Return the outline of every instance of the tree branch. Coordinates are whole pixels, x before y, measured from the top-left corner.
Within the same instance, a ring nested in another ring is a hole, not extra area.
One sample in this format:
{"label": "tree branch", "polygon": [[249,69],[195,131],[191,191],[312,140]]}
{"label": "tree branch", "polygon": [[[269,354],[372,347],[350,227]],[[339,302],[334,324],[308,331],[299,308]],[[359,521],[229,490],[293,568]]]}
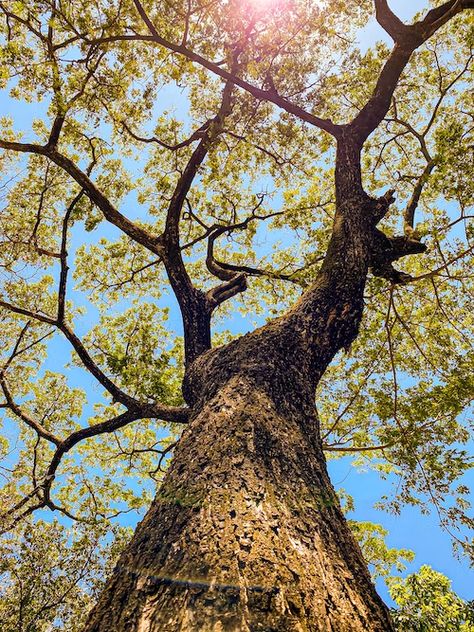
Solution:
{"label": "tree branch", "polygon": [[389,6],[387,0],[374,0],[377,21],[380,25],[392,38],[396,42],[400,41],[405,35],[410,27],[406,26],[392,11]]}
{"label": "tree branch", "polygon": [[408,236],[413,233],[414,227],[415,213],[424,188],[428,181],[431,173],[437,164],[434,160],[430,160],[426,165],[422,173],[416,183],[413,192],[407,205],[404,211],[404,222],[405,232]]}
{"label": "tree branch", "polygon": [[98,45],[105,44],[109,42],[130,40],[156,43],[163,47],[192,61],[209,70],[226,81],[230,81],[260,100],[271,102],[278,107],[294,115],[308,123],[321,129],[336,137],[339,133],[340,127],[328,119],[323,119],[312,114],[278,94],[273,90],[268,90],[257,87],[223,68],[219,65],[191,50],[183,44],[176,44],[162,37],[158,32],[139,0],[133,0],[140,16],[150,31],[150,35],[143,35],[139,34],[115,36],[94,39],[89,42]]}
{"label": "tree branch", "polygon": [[167,406],[157,403],[150,405],[139,401],[124,392],[113,382],[103,372],[93,360],[86,348],[80,339],[66,322],[59,322],[56,320],[29,310],[15,306],[5,301],[0,300],[0,306],[14,313],[48,324],[53,325],[61,331],[71,344],[85,367],[112,396],[114,400],[121,403],[134,412],[147,410],[145,416],[153,415],[153,417],[157,417],[166,421],[184,423],[187,418],[187,409],[177,407]]}
{"label": "tree branch", "polygon": [[136,224],[120,213],[110,201],[91,180],[72,160],[49,145],[13,142],[0,139],[0,149],[24,153],[31,153],[44,156],[60,167],[71,176],[89,198],[102,212],[105,218],[133,239],[155,254],[160,254],[160,249],[158,245],[158,238]]}
{"label": "tree branch", "polygon": [[39,313],[30,311],[30,310],[16,306],[4,300],[0,300],[0,306],[7,310],[17,314],[22,315],[40,322],[52,325],[57,326],[57,320]]}
{"label": "tree branch", "polygon": [[[103,422],[77,430],[63,440],[57,438],[43,429],[41,425],[27,417],[20,410],[21,418],[41,436],[56,444],[56,448],[45,475],[37,485],[20,501],[12,508],[0,515],[0,519],[3,523],[6,517],[14,515],[36,496],[40,501],[34,505],[26,508],[22,513],[15,517],[9,525],[1,530],[0,535],[10,530],[24,518],[40,508],[48,507],[53,510],[60,510],[73,520],[80,519],[54,503],[51,498],[51,489],[59,466],[64,455],[80,442],[86,439],[107,433],[112,433],[137,420],[147,418],[156,418],[176,423],[186,423],[188,419],[189,409],[177,407],[166,407],[154,404],[143,404],[140,410],[129,410]],[[0,373],[0,382],[3,387],[3,373]],[[163,452],[163,456],[168,452],[170,448]]]}
{"label": "tree branch", "polygon": [[336,445],[328,444],[323,444],[322,447],[324,451],[341,452],[346,452],[350,453],[359,452],[382,451],[389,448],[394,446],[398,442],[395,441],[380,445],[369,446],[353,447],[341,447]]}
{"label": "tree branch", "polygon": [[175,151],[179,149],[184,148],[190,145],[203,137],[212,121],[212,120],[207,121],[190,135],[186,140],[172,145],[160,140],[155,136],[148,138],[142,137],[133,132],[129,126],[125,121],[120,121],[123,127],[132,138],[140,142],[148,144],[151,143],[156,143],[161,147],[171,151]]}
{"label": "tree branch", "polygon": [[[232,111],[232,101],[233,83],[229,80],[223,89],[221,101],[217,114],[209,123],[203,132],[201,140],[193,152],[176,186],[168,208],[166,219],[165,228],[159,239],[163,260],[172,288],[180,306],[184,328],[186,363],[190,363],[199,355],[210,348],[211,344],[210,327],[211,305],[205,293],[195,288],[189,276],[183,261],[180,243],[180,224],[182,209],[187,196],[194,180],[213,143],[222,134],[224,121]],[[233,69],[238,67],[238,56],[235,56],[232,65]]]}
{"label": "tree branch", "polygon": [[411,279],[411,276],[397,270],[392,266],[393,262],[403,257],[415,254],[420,254],[426,251],[426,245],[408,235],[391,237],[386,235],[377,229],[375,229],[375,236],[371,258],[371,263],[372,273],[376,276],[388,279],[393,283],[405,283]]}
{"label": "tree branch", "polygon": [[[251,215],[241,222],[222,226],[217,226],[209,233],[206,261],[206,265],[210,273],[225,282],[213,288],[207,292],[207,296],[214,309],[223,302],[242,292],[247,288],[246,275],[251,274],[258,276],[262,276],[266,272],[246,266],[238,266],[221,262],[216,260],[214,254],[214,245],[217,238],[226,233],[230,233],[236,230],[244,230],[252,220],[267,219],[282,214],[282,212],[277,212],[266,215],[257,215],[256,212],[263,202],[265,196],[261,195],[257,204],[252,211]],[[276,273],[273,278],[283,278],[284,274],[279,277]]]}
{"label": "tree branch", "polygon": [[65,313],[66,291],[68,271],[69,269],[67,261],[67,246],[68,224],[71,214],[75,207],[82,197],[84,192],[82,189],[75,197],[69,205],[66,211],[63,221],[61,240],[60,259],[60,275],[58,293],[58,308],[57,319],[59,323],[63,323],[65,318]]}
{"label": "tree branch", "polygon": [[0,371],[0,384],[9,408],[17,417],[37,433],[37,435],[51,442],[56,445],[60,445],[60,439],[50,432],[39,422],[34,419],[22,410],[15,402],[8,387],[3,371]]}
{"label": "tree branch", "polygon": [[[22,329],[15,344],[12,352],[0,371],[0,384],[6,400],[6,404],[4,407],[10,409],[16,416],[37,433],[38,437],[41,437],[59,446],[60,440],[54,434],[49,431],[39,422],[23,411],[15,402],[9,389],[5,376],[7,370],[15,358],[22,353],[31,348],[40,341],[33,342],[20,350],[20,345],[30,325],[29,320]],[[40,340],[42,340],[47,336],[43,336]]]}
{"label": "tree branch", "polygon": [[393,14],[385,0],[375,0],[376,15],[379,22],[395,40],[395,45],[389,58],[382,69],[375,87],[373,94],[359,113],[348,126],[351,131],[357,138],[361,146],[372,132],[376,129],[387,113],[390,107],[392,97],[401,75],[414,51],[425,42],[442,26],[457,14],[464,10],[474,8],[474,2],[470,0],[451,0],[436,8],[429,11],[423,19],[411,25],[405,25]]}

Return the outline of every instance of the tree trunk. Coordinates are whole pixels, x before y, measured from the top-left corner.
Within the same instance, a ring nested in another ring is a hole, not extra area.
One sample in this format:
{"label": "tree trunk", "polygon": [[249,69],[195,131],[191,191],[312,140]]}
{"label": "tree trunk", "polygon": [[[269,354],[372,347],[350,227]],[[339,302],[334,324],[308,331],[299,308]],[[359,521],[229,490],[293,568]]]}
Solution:
{"label": "tree trunk", "polygon": [[386,607],[376,593],[360,551],[346,523],[327,474],[314,403],[315,387],[337,351],[349,345],[357,335],[363,308],[363,292],[378,233],[374,227],[388,207],[389,200],[369,198],[362,189],[359,163],[360,146],[349,137],[339,142],[336,175],[337,212],[328,251],[317,280],[286,315],[224,346],[201,354],[188,368],[183,392],[194,414],[180,441],[161,490],[120,561],[96,608],[92,612],[84,632],[324,632],[388,632],[393,630]]}
{"label": "tree trunk", "polygon": [[208,401],[184,433],[165,483],[125,554],[86,628],[88,632],[188,632],[247,631],[278,632],[313,631],[353,632],[358,630],[387,632],[392,629],[386,609],[375,592],[359,549],[346,523],[327,475],[325,462],[318,440],[317,420],[312,409],[304,410],[290,402],[284,414],[267,393],[246,377],[236,375]]}
{"label": "tree trunk", "polygon": [[[119,564],[86,628],[87,632],[241,632],[304,632],[392,631],[387,610],[376,593],[359,548],[346,523],[329,480],[319,438],[319,429],[312,396],[314,386],[303,374],[276,364],[270,353],[265,369],[259,367],[257,348],[262,341],[258,331],[240,340],[237,346],[210,353],[206,363],[214,373],[216,361],[228,367],[228,378],[221,385],[218,378],[196,404],[197,414],[184,432],[163,486]],[[236,371],[234,363],[241,355],[253,359],[255,364]],[[294,360],[288,348],[288,365]]]}

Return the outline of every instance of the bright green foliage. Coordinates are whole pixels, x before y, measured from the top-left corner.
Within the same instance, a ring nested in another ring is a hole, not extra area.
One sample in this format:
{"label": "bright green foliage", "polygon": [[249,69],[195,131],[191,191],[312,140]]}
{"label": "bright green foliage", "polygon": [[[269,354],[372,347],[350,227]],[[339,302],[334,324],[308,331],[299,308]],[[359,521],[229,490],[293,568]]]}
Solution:
{"label": "bright green foliage", "polygon": [[[406,566],[406,562],[412,562],[416,556],[413,551],[406,549],[389,548],[385,540],[389,533],[382,525],[366,521],[347,520],[361,548],[362,553],[374,580],[381,577],[388,578],[395,573],[399,573],[405,570]],[[355,510],[354,498],[343,489],[337,491],[343,512],[349,514]]]}
{"label": "bright green foliage", "polygon": [[391,612],[397,630],[401,632],[472,632],[474,628],[474,607],[472,602],[468,603],[459,598],[451,589],[451,583],[447,577],[428,566],[423,565],[418,572],[410,575],[404,579],[394,578],[390,580],[390,593],[398,607]]}
{"label": "bright green foliage", "polygon": [[402,572],[406,567],[403,561],[412,562],[415,556],[411,550],[389,548],[384,539],[388,535],[388,531],[378,524],[362,521],[348,521],[361,547],[365,559],[374,578],[381,577],[388,577],[393,571]]}
{"label": "bright green foliage", "polygon": [[34,524],[27,524],[21,537],[13,535],[0,548],[0,618],[2,632],[47,632],[60,631],[75,632],[81,629],[88,611],[93,603],[94,597],[100,589],[104,573],[110,572],[127,535],[126,530],[116,528],[112,531],[97,524],[93,529],[88,525],[65,526],[56,521],[49,523],[38,519]]}

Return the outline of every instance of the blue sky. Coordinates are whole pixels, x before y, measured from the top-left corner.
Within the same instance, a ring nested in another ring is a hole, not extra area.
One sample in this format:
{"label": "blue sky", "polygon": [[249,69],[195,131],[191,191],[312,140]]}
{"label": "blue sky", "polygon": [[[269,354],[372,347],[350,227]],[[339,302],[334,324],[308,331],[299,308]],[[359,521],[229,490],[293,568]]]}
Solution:
{"label": "blue sky", "polygon": [[[436,515],[424,516],[415,508],[406,508],[400,516],[393,516],[373,509],[373,505],[383,493],[387,493],[390,483],[384,482],[373,472],[358,472],[351,464],[351,458],[346,458],[328,462],[333,485],[337,488],[342,487],[354,496],[357,510],[351,517],[362,520],[369,520],[380,523],[389,530],[388,545],[397,548],[410,548],[416,552],[416,561],[407,568],[410,573],[424,564],[429,564],[452,579],[454,589],[465,599],[474,599],[474,592],[470,585],[474,583],[466,562],[457,562],[452,553],[450,537],[439,529]],[[29,130],[33,118],[39,115],[44,107],[37,104],[17,104],[2,95],[0,115],[11,114],[14,118],[16,129]],[[45,368],[59,370],[70,359],[69,351],[59,336],[50,343],[50,356]],[[95,242],[101,235],[113,239],[119,232],[104,222],[92,235],[80,230],[74,234],[71,252],[87,240]],[[70,369],[68,373],[71,384],[84,388],[91,400],[97,400],[100,394],[91,379],[81,369]],[[428,4],[422,0],[407,1],[391,1],[391,6],[402,18],[407,19]],[[361,34],[361,44],[363,48],[377,39],[389,40],[373,20]],[[177,111],[185,110],[186,102],[182,92],[172,89],[164,96],[163,108],[174,106]],[[232,323],[232,330],[236,332],[250,329],[255,318],[236,315]],[[78,323],[78,333],[83,334],[95,320],[94,311],[89,307],[88,317]],[[170,325],[178,334],[181,329],[181,323],[176,309],[171,309]],[[380,581],[378,587],[383,597],[387,600],[387,592]],[[75,298],[80,302],[85,298],[75,292]],[[13,432],[13,427],[7,425],[7,431]],[[268,241],[263,247],[271,248]],[[136,519],[129,518],[131,525]],[[128,212],[128,204],[123,211]]]}

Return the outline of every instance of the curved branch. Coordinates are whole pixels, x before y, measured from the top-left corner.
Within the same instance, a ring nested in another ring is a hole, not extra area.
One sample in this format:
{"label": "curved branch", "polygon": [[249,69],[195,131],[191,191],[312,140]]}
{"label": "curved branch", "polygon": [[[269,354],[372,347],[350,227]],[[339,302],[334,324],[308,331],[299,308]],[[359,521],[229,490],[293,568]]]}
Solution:
{"label": "curved branch", "polygon": [[376,16],[377,21],[380,25],[392,38],[396,42],[402,39],[405,34],[410,27],[406,26],[400,19],[389,7],[387,0],[374,0]]}
{"label": "curved branch", "polygon": [[[37,497],[39,502],[23,510],[20,514],[13,518],[10,524],[1,530],[0,534],[6,533],[23,519],[38,509],[48,507],[53,510],[59,510],[72,519],[79,520],[78,518],[63,508],[55,504],[51,498],[51,489],[59,466],[64,455],[80,442],[88,438],[107,433],[112,433],[139,419],[150,418],[157,418],[176,423],[187,423],[189,415],[189,409],[182,407],[167,407],[157,404],[144,404],[140,410],[129,410],[103,422],[74,431],[62,441],[53,436],[47,436],[35,421],[33,427],[39,435],[51,441],[56,444],[56,448],[45,475],[40,482],[13,507],[0,515],[0,520],[4,521],[8,516],[12,516],[24,507],[32,498]],[[0,379],[4,378],[0,373]]]}
{"label": "curved branch", "polygon": [[268,214],[269,215],[258,215],[256,212],[262,204],[264,199],[264,195],[258,195],[259,200],[256,206],[252,209],[252,213],[245,220],[229,225],[215,227],[209,234],[206,261],[206,265],[211,274],[225,282],[220,285],[213,288],[207,292],[208,299],[214,309],[223,302],[242,292],[247,288],[246,275],[251,270],[253,274],[258,274],[257,270],[243,266],[235,266],[218,261],[214,258],[214,245],[217,238],[226,233],[230,233],[236,230],[245,230],[250,222],[259,219],[267,219],[282,214],[282,211]]}
{"label": "curved branch", "polygon": [[58,446],[61,442],[59,438],[49,431],[39,422],[26,413],[17,405],[12,396],[7,384],[4,373],[4,369],[0,373],[0,385],[4,394],[8,407],[17,417],[33,430],[41,437]]}
{"label": "curved branch", "polygon": [[382,69],[372,95],[359,113],[347,127],[355,134],[360,147],[372,132],[377,128],[389,110],[393,94],[400,78],[413,52],[426,41],[442,26],[457,14],[465,10],[474,8],[474,0],[451,0],[436,8],[429,11],[423,19],[411,25],[405,25],[393,14],[385,0],[375,0],[377,18],[395,40],[395,45],[390,56]]}
{"label": "curved branch", "polygon": [[155,136],[147,138],[140,136],[133,132],[129,126],[125,121],[121,121],[122,126],[133,139],[146,144],[155,143],[161,147],[173,151],[186,147],[202,138],[212,122],[212,120],[208,120],[196,130],[184,141],[171,145],[161,140]]}
{"label": "curved branch", "polygon": [[8,141],[0,139],[0,149],[24,153],[31,153],[44,156],[49,159],[71,176],[89,198],[101,211],[106,219],[136,241],[155,254],[160,254],[160,249],[158,245],[158,237],[154,236],[119,212],[107,197],[83,171],[68,157],[58,151],[54,146]]}

